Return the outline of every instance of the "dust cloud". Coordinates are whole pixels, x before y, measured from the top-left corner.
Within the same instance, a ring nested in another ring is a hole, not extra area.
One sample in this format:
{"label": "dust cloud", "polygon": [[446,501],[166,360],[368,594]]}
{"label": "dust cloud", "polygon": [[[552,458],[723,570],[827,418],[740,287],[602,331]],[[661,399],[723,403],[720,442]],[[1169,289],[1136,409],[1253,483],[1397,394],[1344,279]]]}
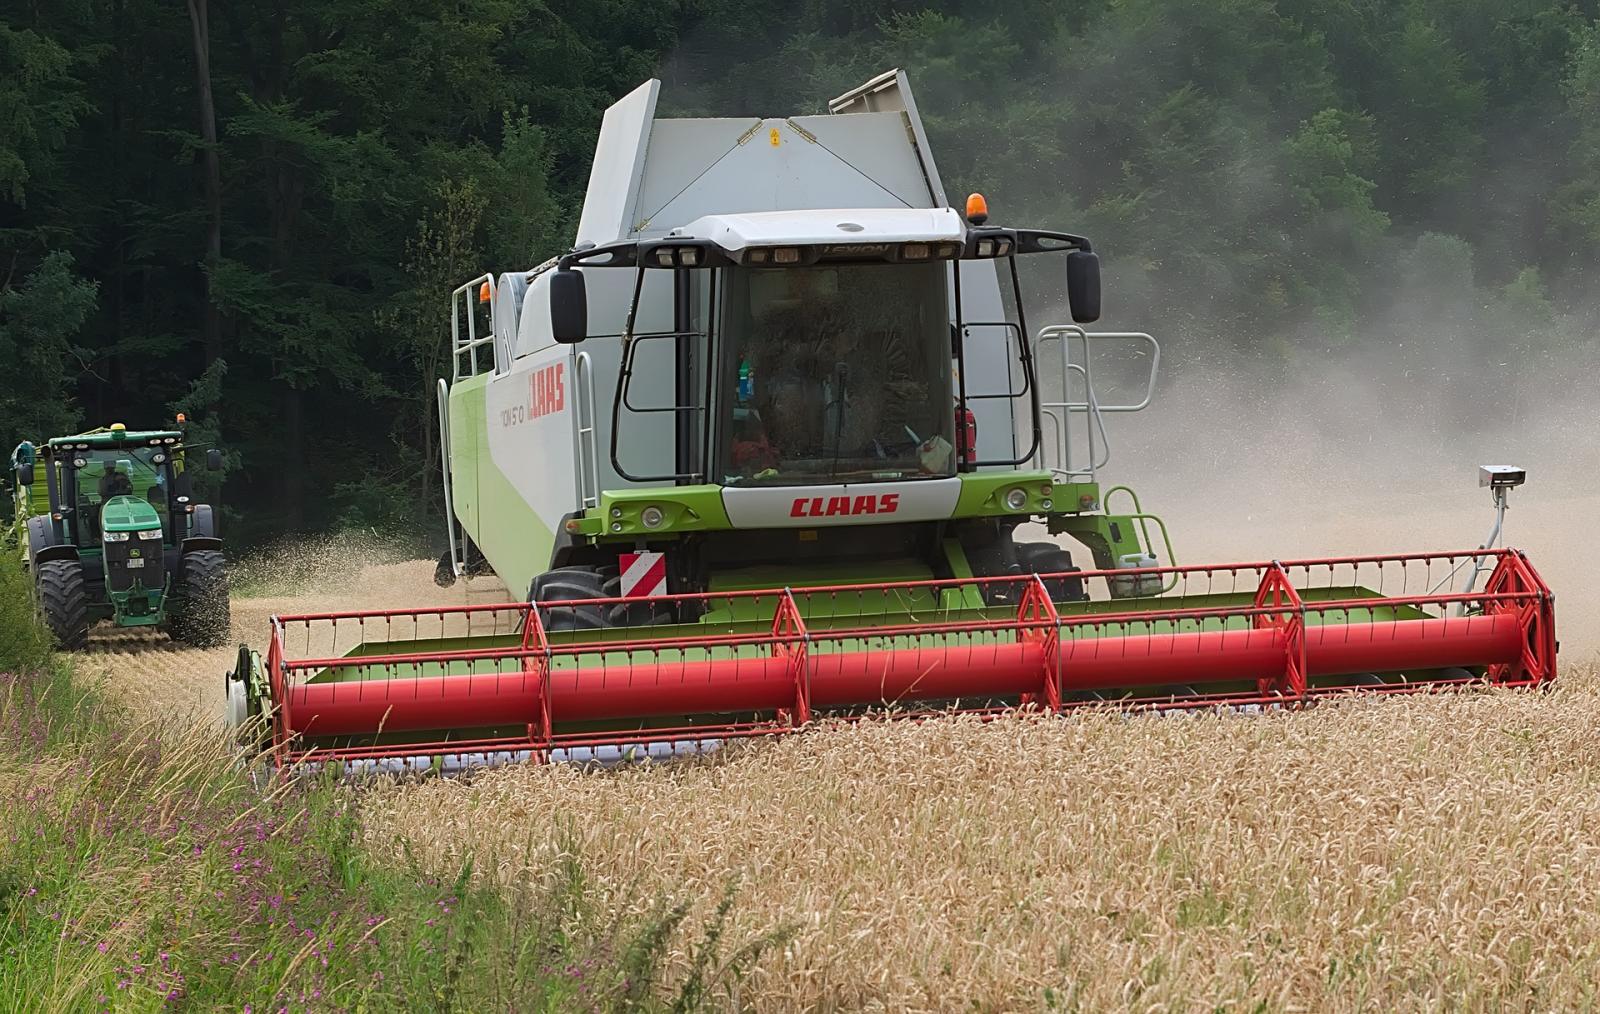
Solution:
{"label": "dust cloud", "polygon": [[1528,469],[1528,483],[1512,493],[1501,544],[1524,550],[1558,596],[1558,625],[1564,649],[1600,649],[1600,546],[1590,532],[1600,515],[1600,430],[1586,378],[1596,376],[1592,353],[1533,365],[1505,358],[1475,356],[1444,334],[1412,339],[1410,349],[1368,341],[1338,352],[1313,347],[1269,366],[1235,353],[1186,347],[1182,335],[1163,335],[1152,325],[1168,358],[1155,403],[1142,413],[1107,416],[1111,457],[1099,476],[1105,485],[1126,483],[1138,490],[1145,508],[1169,524],[1180,563],[1470,549],[1482,544],[1494,520],[1491,496],[1477,485],[1479,464],[1513,464]]}

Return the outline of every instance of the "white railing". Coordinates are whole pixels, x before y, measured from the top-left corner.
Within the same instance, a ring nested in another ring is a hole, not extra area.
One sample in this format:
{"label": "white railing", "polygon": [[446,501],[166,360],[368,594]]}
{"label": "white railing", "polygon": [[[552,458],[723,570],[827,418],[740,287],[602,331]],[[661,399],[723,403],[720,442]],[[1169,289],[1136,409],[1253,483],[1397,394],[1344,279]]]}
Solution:
{"label": "white railing", "polygon": [[[1097,471],[1110,463],[1111,449],[1104,415],[1140,411],[1153,402],[1160,359],[1160,345],[1151,335],[1139,332],[1088,332],[1074,325],[1056,325],[1041,329],[1035,341],[1042,374],[1047,344],[1055,342],[1059,350],[1061,400],[1049,400],[1042,387],[1044,376],[1039,376],[1041,421],[1045,431],[1039,452],[1041,462],[1063,481],[1096,481]],[[1094,345],[1113,341],[1138,343],[1142,348],[1135,354],[1148,357],[1149,367],[1142,398],[1134,403],[1103,404],[1096,395],[1093,369]],[[1074,456],[1073,417],[1082,415],[1084,454],[1081,460]],[[1080,401],[1073,398],[1074,377],[1084,392]],[[1074,345],[1079,349],[1081,358],[1074,359]]]}
{"label": "white railing", "polygon": [[[479,349],[491,345],[495,339],[494,323],[496,284],[493,275],[486,273],[459,287],[451,295],[451,312],[453,380],[458,381],[464,376],[475,376],[484,371],[479,368]],[[477,329],[478,315],[473,312],[473,301],[478,299],[479,292],[486,285],[488,289],[489,324],[484,335],[480,336]],[[494,368],[492,348],[489,354],[489,368]],[[468,369],[463,373],[462,366],[465,358]]]}

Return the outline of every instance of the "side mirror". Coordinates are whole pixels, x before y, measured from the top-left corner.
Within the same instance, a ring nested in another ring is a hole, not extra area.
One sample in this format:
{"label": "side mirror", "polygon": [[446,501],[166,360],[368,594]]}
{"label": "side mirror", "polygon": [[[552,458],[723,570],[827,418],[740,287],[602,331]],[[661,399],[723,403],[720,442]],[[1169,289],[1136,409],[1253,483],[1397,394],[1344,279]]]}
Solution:
{"label": "side mirror", "polygon": [[21,465],[17,467],[16,475],[18,484],[25,487],[32,485],[35,478],[34,465]]}
{"label": "side mirror", "polygon": [[214,448],[207,450],[205,459],[206,463],[206,468],[211,471],[218,471],[222,469],[223,465],[223,458],[220,450]]}
{"label": "side mirror", "polygon": [[587,301],[585,279],[581,272],[568,268],[559,268],[550,276],[549,293],[552,334],[555,341],[562,344],[574,344],[582,342],[587,336]]}
{"label": "side mirror", "polygon": [[1090,323],[1098,320],[1101,314],[1101,292],[1100,269],[1097,253],[1081,250],[1074,250],[1067,254],[1067,270],[1068,294],[1072,319],[1078,323]]}

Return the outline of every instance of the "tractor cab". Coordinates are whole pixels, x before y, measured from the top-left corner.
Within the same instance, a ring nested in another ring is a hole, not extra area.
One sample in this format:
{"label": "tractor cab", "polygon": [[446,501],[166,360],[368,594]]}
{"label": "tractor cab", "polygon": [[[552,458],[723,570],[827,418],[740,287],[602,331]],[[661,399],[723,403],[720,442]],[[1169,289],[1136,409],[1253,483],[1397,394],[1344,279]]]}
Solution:
{"label": "tractor cab", "polygon": [[[13,453],[19,518],[26,532],[26,558],[36,582],[47,621],[64,646],[79,646],[96,619],[109,618],[118,626],[167,626],[190,641],[221,625],[225,637],[226,613],[217,618],[218,600],[227,608],[219,540],[210,506],[193,504],[190,477],[184,470],[185,437],[181,430],[131,431],[117,423],[109,428],[53,439],[38,447],[26,442]],[[208,467],[220,467],[220,453],[212,449],[205,454]]]}

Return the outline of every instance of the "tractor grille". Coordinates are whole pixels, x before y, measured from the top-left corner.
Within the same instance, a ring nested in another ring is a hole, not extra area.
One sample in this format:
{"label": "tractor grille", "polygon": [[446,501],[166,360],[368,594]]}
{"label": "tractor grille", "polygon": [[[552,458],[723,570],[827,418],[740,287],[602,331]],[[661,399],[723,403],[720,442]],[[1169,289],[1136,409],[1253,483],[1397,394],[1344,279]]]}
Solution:
{"label": "tractor grille", "polygon": [[134,532],[134,537],[125,542],[104,542],[108,591],[128,591],[137,582],[145,588],[161,588],[164,584],[164,569],[162,543],[157,540],[140,540]]}

